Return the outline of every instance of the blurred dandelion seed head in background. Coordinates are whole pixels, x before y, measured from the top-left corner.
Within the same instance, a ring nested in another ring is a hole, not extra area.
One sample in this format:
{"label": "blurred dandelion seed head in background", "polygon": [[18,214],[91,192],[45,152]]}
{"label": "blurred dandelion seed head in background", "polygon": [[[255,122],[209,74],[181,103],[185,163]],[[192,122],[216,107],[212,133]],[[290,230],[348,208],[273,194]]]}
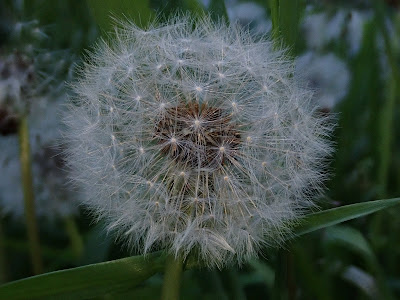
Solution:
{"label": "blurred dandelion seed head in background", "polygon": [[21,118],[27,117],[28,122],[32,161],[32,169],[37,216],[52,220],[62,217],[76,214],[78,211],[75,192],[67,190],[65,185],[66,177],[66,172],[62,170],[63,159],[61,151],[55,147],[59,140],[62,124],[59,117],[61,109],[67,98],[65,92],[64,80],[68,78],[74,57],[66,51],[51,51],[41,47],[43,40],[47,37],[39,26],[38,20],[24,22],[10,22],[7,37],[9,41],[8,47],[1,48],[0,61],[0,147],[1,151],[0,162],[0,211],[2,215],[9,215],[17,219],[22,219],[24,212],[24,206],[19,157],[18,129]]}
{"label": "blurred dandelion seed head in background", "polygon": [[75,94],[66,117],[67,161],[73,182],[82,190],[85,205],[100,219],[106,219],[108,231],[113,231],[130,246],[142,252],[148,252],[162,248],[183,256],[193,253],[208,266],[223,266],[233,261],[241,262],[256,255],[260,247],[280,245],[290,232],[290,225],[302,215],[306,208],[313,206],[313,199],[320,194],[326,174],[324,164],[326,158],[332,152],[329,137],[334,125],[329,116],[321,116],[312,100],[312,93],[303,87],[293,75],[294,67],[283,50],[276,50],[268,38],[257,39],[247,32],[234,25],[215,24],[207,17],[196,21],[187,16],[178,16],[162,25],[152,25],[145,31],[130,23],[120,25],[110,43],[101,40],[82,68],[80,80],[73,85]]}
{"label": "blurred dandelion seed head in background", "polygon": [[347,95],[350,84],[351,74],[345,62],[332,53],[321,55],[311,51],[309,51],[296,58],[296,74],[306,80],[308,86],[314,90],[313,98],[316,103],[321,109],[330,111],[334,109],[337,104]]}

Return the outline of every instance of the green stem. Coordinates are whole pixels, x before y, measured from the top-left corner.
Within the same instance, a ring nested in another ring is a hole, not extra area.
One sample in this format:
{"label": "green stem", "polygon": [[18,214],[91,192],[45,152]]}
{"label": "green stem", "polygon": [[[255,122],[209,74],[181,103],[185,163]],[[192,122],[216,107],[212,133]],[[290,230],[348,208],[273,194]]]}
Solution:
{"label": "green stem", "polygon": [[280,249],[278,252],[276,264],[275,269],[275,278],[272,298],[273,300],[277,300],[288,299],[288,292],[286,288],[288,264],[287,256],[285,252],[287,251]]}
{"label": "green stem", "polygon": [[288,250],[280,249],[277,256],[277,264],[275,270],[275,279],[274,286],[273,295],[272,299],[277,300],[285,299],[290,300],[295,299],[296,288],[295,283],[293,265],[293,257],[292,253]]}
{"label": "green stem", "polygon": [[183,270],[183,266],[184,262],[181,257],[176,257],[173,255],[168,255],[166,265],[164,276],[164,281],[162,291],[162,295],[161,300],[179,300],[179,295],[181,282],[181,278]]}
{"label": "green stem", "polygon": [[82,255],[84,247],[82,238],[79,232],[77,225],[75,221],[72,217],[69,216],[64,218],[64,222],[66,231],[70,240],[71,247],[77,259],[79,259]]}
{"label": "green stem", "polygon": [[294,271],[294,256],[292,252],[287,251],[286,256],[287,254],[287,281],[288,299],[290,300],[294,300],[296,297],[296,283]]}
{"label": "green stem", "polygon": [[230,295],[230,299],[235,300],[245,300],[246,298],[242,283],[241,284],[239,277],[238,272],[236,269],[227,270],[225,274],[227,278],[227,285],[228,291]]}
{"label": "green stem", "polygon": [[4,239],[5,241],[4,232],[2,226],[2,220],[0,217],[0,284],[1,284],[7,281],[7,272],[6,261],[5,246]]}
{"label": "green stem", "polygon": [[22,116],[19,127],[20,160],[21,166],[21,175],[23,192],[24,198],[26,223],[27,233],[30,246],[31,257],[34,274],[39,274],[43,272],[43,266],[40,248],[38,228],[35,211],[34,201],[33,182],[31,166],[31,159],[29,137],[29,132],[27,118]]}

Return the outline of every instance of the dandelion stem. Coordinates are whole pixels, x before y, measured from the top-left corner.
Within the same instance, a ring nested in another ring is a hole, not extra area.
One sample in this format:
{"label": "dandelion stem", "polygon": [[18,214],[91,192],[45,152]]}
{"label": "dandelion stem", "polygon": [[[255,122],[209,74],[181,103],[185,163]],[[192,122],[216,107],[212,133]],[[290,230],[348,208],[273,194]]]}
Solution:
{"label": "dandelion stem", "polygon": [[276,260],[277,258],[275,269],[275,278],[272,299],[276,300],[287,299],[287,293],[285,293],[286,289],[285,284],[287,276],[287,263],[286,256],[284,252],[284,250],[279,250],[277,256]]}
{"label": "dandelion stem", "polygon": [[4,241],[5,241],[4,233],[2,225],[2,220],[0,217],[0,284],[4,283],[7,279],[6,262],[5,245]]}
{"label": "dandelion stem", "polygon": [[22,183],[25,207],[25,213],[27,233],[30,246],[31,257],[34,274],[40,274],[43,270],[43,266],[40,248],[38,228],[35,211],[34,201],[33,182],[31,166],[29,135],[29,131],[27,119],[28,118],[24,117],[20,120],[19,131],[20,157]]}
{"label": "dandelion stem", "polygon": [[236,269],[232,269],[226,272],[227,278],[228,283],[227,284],[228,287],[230,292],[230,299],[237,300],[242,300],[246,299],[246,296],[242,285],[240,281],[238,272]]}
{"label": "dandelion stem", "polygon": [[75,221],[72,217],[69,216],[64,218],[65,229],[69,237],[72,250],[76,258],[79,259],[81,256],[83,252],[84,247],[82,238],[79,232],[77,225]]}
{"label": "dandelion stem", "polygon": [[181,281],[181,277],[183,270],[183,265],[184,261],[180,256],[176,257],[173,255],[168,255],[166,265],[164,276],[164,280],[161,300],[175,300],[179,299],[179,294]]}
{"label": "dandelion stem", "polygon": [[286,299],[290,300],[295,299],[295,292],[296,288],[293,270],[293,254],[287,250],[280,249],[278,253],[277,258],[277,264],[275,270],[275,278],[273,294],[273,299],[278,300]]}

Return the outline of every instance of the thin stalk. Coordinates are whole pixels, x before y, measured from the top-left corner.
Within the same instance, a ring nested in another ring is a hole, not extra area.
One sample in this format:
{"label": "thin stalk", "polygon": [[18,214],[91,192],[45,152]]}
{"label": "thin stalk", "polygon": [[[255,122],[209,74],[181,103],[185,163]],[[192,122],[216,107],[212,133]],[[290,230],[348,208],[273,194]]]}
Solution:
{"label": "thin stalk", "polygon": [[[299,21],[301,6],[299,0],[267,0],[270,8],[272,24],[272,35],[276,49],[281,49],[282,45],[286,48],[289,55],[293,56],[296,46],[296,42],[298,34]],[[293,269],[293,258],[289,252],[284,250],[279,250],[277,258],[277,262],[275,270],[275,279],[272,299],[294,299],[295,295],[295,289]]]}
{"label": "thin stalk", "polygon": [[275,278],[273,291],[272,298],[274,300],[279,300],[288,299],[288,292],[286,286],[286,284],[288,276],[287,272],[288,270],[288,263],[286,251],[282,249],[281,248],[278,252],[276,264],[275,269]]}
{"label": "thin stalk", "polygon": [[181,279],[183,268],[184,260],[180,257],[176,257],[173,255],[168,255],[166,265],[164,276],[164,281],[162,291],[162,295],[161,300],[178,300],[180,291]]}
{"label": "thin stalk", "polygon": [[288,299],[290,300],[294,300],[296,297],[296,283],[294,271],[294,254],[291,252],[287,251],[286,253],[287,257],[287,281]]}
{"label": "thin stalk", "polygon": [[25,209],[25,213],[27,233],[30,246],[30,251],[34,274],[39,274],[43,272],[43,266],[40,248],[38,228],[35,211],[34,199],[33,184],[31,165],[31,159],[29,137],[29,131],[27,118],[23,117],[20,122],[19,129],[20,158],[21,168],[21,175]]}
{"label": "thin stalk", "polygon": [[75,221],[72,217],[69,216],[64,218],[65,229],[69,238],[71,247],[73,252],[74,253],[76,258],[79,259],[82,255],[84,247],[83,241],[78,229],[77,225]]}
{"label": "thin stalk", "polygon": [[7,269],[6,262],[5,245],[4,240],[5,242],[4,232],[2,226],[2,220],[0,217],[0,284],[5,283],[7,280]]}
{"label": "thin stalk", "polygon": [[246,296],[244,291],[243,286],[240,281],[238,271],[235,269],[230,269],[232,270],[228,270],[225,274],[227,278],[227,286],[228,290],[230,293],[230,299],[235,300],[245,300]]}

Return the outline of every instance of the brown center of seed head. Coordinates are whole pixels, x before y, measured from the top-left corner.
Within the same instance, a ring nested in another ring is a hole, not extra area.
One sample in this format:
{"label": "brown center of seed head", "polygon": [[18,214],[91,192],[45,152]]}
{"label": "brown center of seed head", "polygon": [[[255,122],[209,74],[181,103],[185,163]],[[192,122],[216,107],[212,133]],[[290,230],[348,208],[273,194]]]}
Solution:
{"label": "brown center of seed head", "polygon": [[156,126],[156,136],[160,144],[163,145],[162,151],[175,160],[183,165],[195,168],[208,168],[217,169],[227,163],[230,159],[236,157],[241,140],[237,126],[232,120],[230,115],[225,115],[222,109],[210,106],[206,103],[200,104],[193,102],[183,103],[175,107],[167,108],[164,113],[161,119]]}

